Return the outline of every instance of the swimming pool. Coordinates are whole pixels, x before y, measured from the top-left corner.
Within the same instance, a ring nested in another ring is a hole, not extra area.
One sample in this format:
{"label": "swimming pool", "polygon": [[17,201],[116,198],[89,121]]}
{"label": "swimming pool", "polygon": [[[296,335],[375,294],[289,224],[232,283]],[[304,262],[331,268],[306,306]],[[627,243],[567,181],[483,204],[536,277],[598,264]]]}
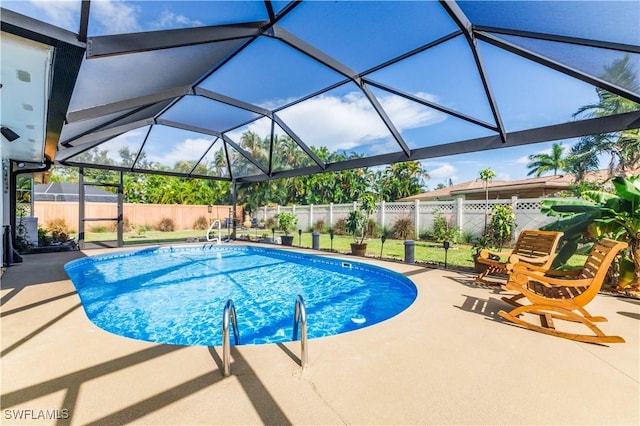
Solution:
{"label": "swimming pool", "polygon": [[77,290],[88,318],[99,327],[115,334],[146,341],[169,344],[218,346],[222,344],[222,312],[227,299],[234,300],[241,344],[259,344],[291,341],[296,296],[300,294],[305,299],[309,339],[343,333],[372,325],[397,315],[413,303],[417,295],[416,286],[403,275],[376,266],[314,255],[254,246],[224,245],[205,245],[152,248],[87,257],[67,263],[65,268]]}

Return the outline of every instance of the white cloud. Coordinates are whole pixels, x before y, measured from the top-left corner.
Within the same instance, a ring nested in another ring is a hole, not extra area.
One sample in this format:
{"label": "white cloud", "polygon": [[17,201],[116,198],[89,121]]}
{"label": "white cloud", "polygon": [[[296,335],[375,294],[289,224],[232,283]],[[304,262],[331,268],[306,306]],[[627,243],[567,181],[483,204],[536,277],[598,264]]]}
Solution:
{"label": "white cloud", "polygon": [[503,181],[507,181],[511,180],[511,176],[510,173],[506,172],[497,172],[496,174],[496,178],[493,180]]}
{"label": "white cloud", "polygon": [[427,161],[422,163],[430,177],[431,181],[439,181],[451,179],[455,182],[458,178],[457,174],[458,170],[452,163],[446,162],[435,162]]}
{"label": "white cloud", "polygon": [[100,1],[92,1],[91,6],[92,14],[99,23],[107,29],[109,33],[116,33],[121,34],[126,33],[137,32],[141,30],[137,17],[139,10],[138,8],[129,4],[122,2],[118,2],[110,0],[102,0]]}
{"label": "white cloud", "polygon": [[55,1],[45,0],[31,0],[30,3],[36,8],[44,12],[47,17],[47,21],[52,24],[59,27],[71,29],[78,25],[76,18],[80,9],[80,2],[77,0],[59,0]]}
{"label": "white cloud", "polygon": [[[351,92],[342,97],[325,94],[301,103],[280,112],[279,116],[310,146],[326,146],[331,151],[345,150],[347,151],[371,144],[368,148],[375,154],[399,151],[401,149],[392,137],[389,131],[366,98],[359,92]],[[389,95],[378,99],[393,121],[399,131],[426,126],[445,119],[444,115],[422,107],[415,103],[393,95]]]}
{"label": "white cloud", "polygon": [[152,24],[152,27],[158,29],[167,29],[183,27],[190,27],[201,26],[204,24],[198,20],[193,20],[183,15],[174,13],[166,9],[162,11],[158,20]]}
{"label": "white cloud", "polygon": [[176,144],[166,151],[152,152],[146,151],[148,160],[172,167],[179,161],[191,161],[198,160],[212,144],[213,137],[209,138],[187,138]]}

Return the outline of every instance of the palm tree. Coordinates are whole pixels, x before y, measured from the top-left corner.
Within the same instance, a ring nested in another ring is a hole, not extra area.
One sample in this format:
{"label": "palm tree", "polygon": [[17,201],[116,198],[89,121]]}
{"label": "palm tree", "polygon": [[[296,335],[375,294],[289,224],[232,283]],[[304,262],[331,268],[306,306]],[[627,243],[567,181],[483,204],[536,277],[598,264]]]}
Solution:
{"label": "palm tree", "polygon": [[422,183],[423,179],[428,179],[429,176],[418,161],[408,161],[406,162],[395,163],[386,167],[376,178],[376,183],[378,187],[378,191],[382,196],[383,200],[388,201],[394,201],[398,199],[419,193],[423,191]]}
{"label": "palm tree", "polygon": [[496,172],[489,168],[485,168],[480,171],[479,175],[479,179],[484,182],[485,194],[485,221],[484,225],[485,233],[487,228],[488,208],[488,183],[493,180],[496,176]]}
{"label": "palm tree", "polygon": [[587,172],[598,169],[599,160],[598,159],[597,153],[588,149],[589,137],[584,137],[579,142],[572,146],[568,154],[565,159],[566,170],[574,175],[574,183],[579,183],[583,181]]}
{"label": "palm tree", "polygon": [[[607,133],[588,136],[581,138],[579,154],[593,153],[595,156],[606,153],[611,156],[609,166],[610,174],[632,175],[637,174],[640,167],[640,136],[637,128],[614,133]],[[635,102],[597,87],[598,102],[580,107],[573,117],[582,116],[590,118],[608,116],[638,110],[640,106]],[[603,79],[634,92],[640,91],[640,83],[637,79],[637,71],[628,54],[622,59],[613,62],[610,66],[606,66]]]}
{"label": "palm tree", "polygon": [[554,143],[550,154],[545,153],[528,155],[529,162],[526,167],[530,169],[528,176],[534,175],[537,177],[552,170],[555,177],[557,174],[558,170],[566,170],[567,166],[565,157],[563,156],[564,148],[561,143]]}

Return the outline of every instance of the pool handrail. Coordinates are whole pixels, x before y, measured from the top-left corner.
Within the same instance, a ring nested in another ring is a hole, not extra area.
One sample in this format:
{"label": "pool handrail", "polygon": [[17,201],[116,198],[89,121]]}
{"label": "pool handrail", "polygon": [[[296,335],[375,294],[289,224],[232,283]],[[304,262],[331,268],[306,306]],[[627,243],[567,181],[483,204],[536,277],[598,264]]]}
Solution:
{"label": "pool handrail", "polygon": [[229,323],[231,321],[234,334],[235,345],[238,345],[240,341],[237,325],[236,311],[232,299],[229,299],[226,303],[223,312],[223,376],[226,377],[230,375],[230,346]]}
{"label": "pool handrail", "polygon": [[[210,242],[216,241],[216,244],[221,244],[221,224],[220,220],[216,219],[211,224],[207,231],[206,236],[206,240]],[[216,224],[217,224],[218,231],[217,233],[217,237],[213,238],[210,238],[210,234]]]}
{"label": "pool handrail", "polygon": [[295,304],[293,332],[292,340],[297,340],[298,329],[298,325],[300,322],[301,359],[300,359],[302,370],[306,367],[308,362],[307,349],[307,321],[306,310],[304,300],[301,295],[297,295]]}

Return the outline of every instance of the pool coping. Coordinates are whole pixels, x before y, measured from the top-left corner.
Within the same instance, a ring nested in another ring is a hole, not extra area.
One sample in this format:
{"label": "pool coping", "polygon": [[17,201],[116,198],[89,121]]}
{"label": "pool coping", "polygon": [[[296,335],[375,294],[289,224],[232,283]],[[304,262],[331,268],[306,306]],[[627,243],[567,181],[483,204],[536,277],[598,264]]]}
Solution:
{"label": "pool coping", "polygon": [[112,335],[94,326],[85,316],[74,288],[61,267],[70,259],[114,250],[24,255],[24,263],[10,266],[2,277],[2,329],[1,390],[2,424],[465,424],[640,424],[640,303],[636,300],[599,295],[587,308],[610,319],[600,327],[610,334],[622,335],[628,343],[603,346],[575,342],[536,333],[503,322],[496,312],[509,306],[499,299],[506,292],[476,284],[469,273],[307,250],[301,252],[346,259],[386,267],[409,277],[418,287],[418,298],[406,311],[384,322],[350,333],[309,340],[309,366],[303,371],[299,365],[299,342],[232,347],[231,377],[222,379],[221,347],[185,347],[147,343]]}

